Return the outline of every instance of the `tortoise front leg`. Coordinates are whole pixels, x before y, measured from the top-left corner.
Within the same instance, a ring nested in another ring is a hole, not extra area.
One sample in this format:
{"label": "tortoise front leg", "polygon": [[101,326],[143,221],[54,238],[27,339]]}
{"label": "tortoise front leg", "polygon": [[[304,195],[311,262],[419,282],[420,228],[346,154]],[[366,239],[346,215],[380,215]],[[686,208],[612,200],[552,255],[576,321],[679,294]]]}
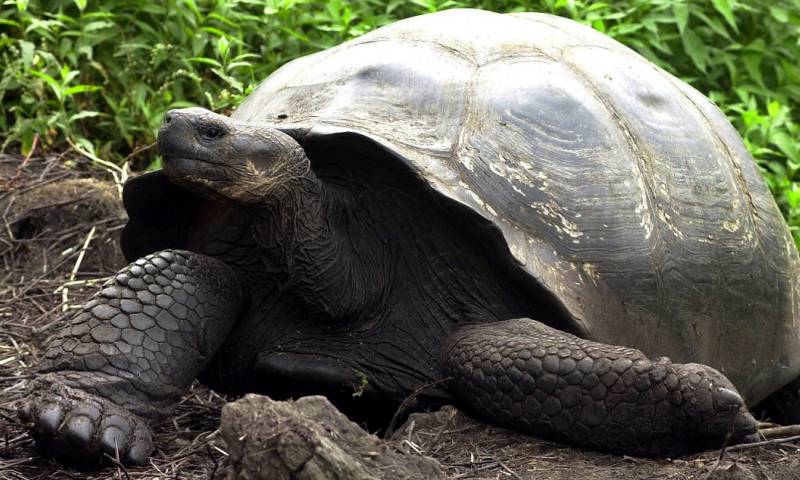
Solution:
{"label": "tortoise front leg", "polygon": [[494,323],[462,327],[452,334],[444,351],[445,374],[452,375],[457,396],[478,413],[505,426],[603,450],[638,455],[668,456],[722,446],[729,431],[735,437],[746,437],[755,433],[756,423],[733,386],[722,374],[707,366],[695,364],[672,364],[668,359],[650,360],[638,350],[588,341],[554,329],[531,319],[517,319]]}
{"label": "tortoise front leg", "polygon": [[20,415],[29,425],[37,444],[44,452],[78,463],[97,463],[104,453],[114,456],[117,450],[125,463],[142,464],[152,451],[151,431],[147,421],[158,420],[169,414],[172,408],[223,342],[242,309],[243,302],[238,280],[232,270],[219,260],[187,251],[164,250],[140,259],[119,272],[93,296],[50,343],[39,367],[41,374],[34,382],[32,392],[20,409]]}

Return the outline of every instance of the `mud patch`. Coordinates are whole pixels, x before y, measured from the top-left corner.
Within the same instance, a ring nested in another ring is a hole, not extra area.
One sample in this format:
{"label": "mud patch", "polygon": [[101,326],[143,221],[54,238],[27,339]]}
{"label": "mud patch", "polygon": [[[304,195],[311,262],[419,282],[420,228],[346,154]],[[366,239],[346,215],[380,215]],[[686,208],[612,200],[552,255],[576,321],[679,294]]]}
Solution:
{"label": "mud patch", "polygon": [[[42,276],[50,278],[85,276],[119,269],[126,264],[117,244],[119,232],[127,218],[122,207],[118,188],[111,181],[94,177],[98,172],[67,169],[62,164],[52,165],[57,159],[32,158],[22,169],[12,169],[10,165],[23,163],[19,157],[0,155],[0,173],[4,181],[0,186],[0,211],[2,226],[0,233],[0,260],[7,274],[6,281]],[[81,261],[77,268],[75,264],[80,255]]]}

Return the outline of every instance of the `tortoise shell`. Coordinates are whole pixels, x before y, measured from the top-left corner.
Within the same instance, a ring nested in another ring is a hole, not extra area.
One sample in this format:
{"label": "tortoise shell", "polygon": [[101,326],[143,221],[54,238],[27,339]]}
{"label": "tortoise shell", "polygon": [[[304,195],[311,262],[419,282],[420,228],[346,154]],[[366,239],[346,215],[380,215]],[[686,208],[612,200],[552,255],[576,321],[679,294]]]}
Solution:
{"label": "tortoise shell", "polygon": [[[496,255],[507,258],[559,300],[575,332],[592,340],[638,348],[649,355],[708,364],[724,372],[752,405],[800,374],[800,335],[795,321],[798,304],[798,254],[789,231],[751,156],[723,114],[699,92],[612,39],[572,21],[544,14],[498,14],[474,10],[451,10],[400,21],[333,48],[289,62],[264,81],[231,116],[237,120],[274,126],[310,149],[324,140],[327,149],[362,140],[379,146],[382,161],[403,163],[440,196],[475,213],[478,225],[499,231]],[[160,201],[152,195],[160,187],[127,189],[125,200],[132,218],[152,217],[142,205]],[[122,237],[129,258],[158,247],[129,228]],[[192,203],[177,192],[169,197],[179,211]]]}

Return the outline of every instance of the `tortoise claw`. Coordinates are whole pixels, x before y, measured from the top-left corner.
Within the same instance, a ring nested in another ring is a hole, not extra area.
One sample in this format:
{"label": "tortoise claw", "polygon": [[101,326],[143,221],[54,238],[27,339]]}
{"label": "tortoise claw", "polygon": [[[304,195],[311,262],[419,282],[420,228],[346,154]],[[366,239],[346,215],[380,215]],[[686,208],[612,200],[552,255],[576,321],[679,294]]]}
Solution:
{"label": "tortoise claw", "polygon": [[127,449],[129,437],[121,430],[117,427],[111,426],[104,430],[101,440],[101,450],[105,453],[113,457],[116,457],[118,451],[124,451]]}
{"label": "tortoise claw", "polygon": [[39,410],[38,418],[34,418],[35,425],[41,433],[48,435],[52,435],[56,433],[63,420],[65,413],[62,407],[55,403],[49,403]]}
{"label": "tortoise claw", "polygon": [[23,401],[17,408],[17,412],[19,417],[22,421],[27,423],[32,421],[32,403],[28,401]]}
{"label": "tortoise claw", "polygon": [[103,454],[121,459],[124,464],[137,465],[144,463],[153,449],[151,429],[142,419],[114,403],[86,392],[59,384],[46,390],[35,390],[18,408],[18,416],[26,422],[40,450],[67,463],[82,466],[99,466],[104,460]]}
{"label": "tortoise claw", "polygon": [[61,432],[64,441],[80,449],[88,449],[94,435],[95,428],[90,419],[84,416],[77,415],[71,418],[66,422]]}
{"label": "tortoise claw", "polygon": [[125,458],[127,463],[131,465],[139,465],[144,464],[153,448],[152,441],[152,436],[149,429],[143,429],[137,428],[134,434],[134,440],[129,449]]}

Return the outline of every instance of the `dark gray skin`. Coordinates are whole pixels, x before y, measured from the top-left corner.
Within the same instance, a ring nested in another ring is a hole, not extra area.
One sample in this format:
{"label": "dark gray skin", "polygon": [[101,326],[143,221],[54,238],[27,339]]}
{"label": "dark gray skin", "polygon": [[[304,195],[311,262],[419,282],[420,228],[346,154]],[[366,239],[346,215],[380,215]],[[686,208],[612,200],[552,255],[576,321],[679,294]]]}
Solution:
{"label": "dark gray skin", "polygon": [[758,428],[733,385],[720,372],[701,364],[673,364],[667,359],[651,360],[637,350],[588,341],[549,326],[561,325],[558,310],[538,291],[495,262],[482,232],[469,232],[457,214],[435,200],[422,186],[410,187],[404,172],[373,171],[368,161],[359,169],[334,168],[322,161],[312,163],[303,148],[289,136],[271,128],[242,124],[199,108],[168,112],[158,139],[169,181],[217,205],[243,214],[236,242],[220,229],[218,247],[190,244],[202,235],[191,229],[186,249],[166,248],[134,262],[103,287],[48,347],[36,386],[19,412],[44,452],[95,465],[104,453],[141,465],[152,451],[151,426],[166,416],[197,375],[218,390],[289,394],[324,393],[358,390],[367,403],[400,401],[424,384],[433,385],[421,398],[424,403],[456,402],[501,425],[597,449],[635,455],[672,455],[721,446],[729,433],[735,440],[748,440]]}

